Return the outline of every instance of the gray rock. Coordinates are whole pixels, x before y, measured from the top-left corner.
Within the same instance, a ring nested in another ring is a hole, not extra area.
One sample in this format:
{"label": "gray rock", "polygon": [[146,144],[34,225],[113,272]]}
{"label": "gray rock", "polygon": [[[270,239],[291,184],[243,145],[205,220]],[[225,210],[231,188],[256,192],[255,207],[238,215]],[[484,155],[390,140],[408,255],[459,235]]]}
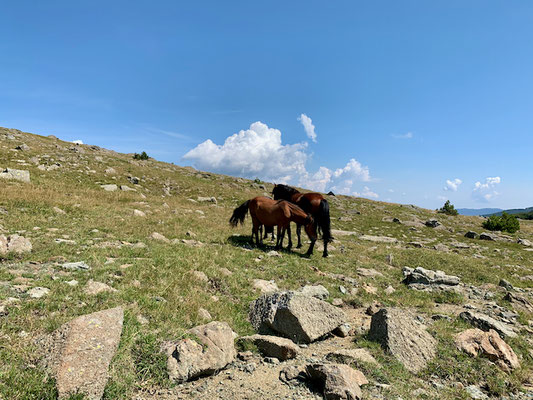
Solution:
{"label": "gray rock", "polygon": [[492,241],[496,240],[496,236],[492,234],[484,232],[480,234],[479,239],[484,240]]}
{"label": "gray rock", "polygon": [[72,270],[90,270],[91,268],[90,266],[83,261],[78,261],[80,262],[76,262],[64,263],[62,266],[63,269]]}
{"label": "gray rock", "polygon": [[414,269],[408,267],[404,267],[402,273],[403,271],[404,278],[403,283],[407,284],[410,287],[415,289],[424,290],[431,289],[431,286],[437,286],[442,289],[446,289],[446,286],[457,286],[460,282],[460,277],[448,275],[441,271],[434,271],[425,269],[421,267],[418,267]]}
{"label": "gray rock", "polygon": [[212,203],[217,204],[217,199],[214,197],[199,197],[201,196],[197,197],[197,201],[200,202],[208,202]]}
{"label": "gray rock", "polygon": [[135,184],[139,184],[140,180],[138,177],[132,176],[128,176],[128,178],[127,178],[130,183]]}
{"label": "gray rock", "polygon": [[84,292],[89,295],[97,295],[101,293],[108,292],[117,292],[117,290],[106,284],[101,282],[93,281],[91,278],[87,283],[84,289]]}
{"label": "gray rock", "polygon": [[533,243],[527,239],[519,238],[518,240],[517,238],[517,243],[523,245],[527,247],[533,247]]}
{"label": "gray rock", "polygon": [[468,238],[472,238],[473,239],[477,238],[478,234],[476,232],[472,231],[468,231],[464,236]]}
{"label": "gray rock", "polygon": [[514,332],[513,328],[484,314],[479,313],[471,311],[465,311],[460,313],[460,317],[474,326],[484,331],[488,331],[491,329],[495,330],[504,340],[507,336],[513,338],[517,336],[516,332]]}
{"label": "gray rock", "polygon": [[234,345],[234,333],[227,323],[223,322],[213,321],[208,324],[195,327],[189,330],[187,334],[195,336],[197,340],[193,340],[188,338],[180,340],[176,342],[165,342],[162,347],[168,357],[167,362],[167,367],[169,378],[177,382],[184,382],[198,377],[211,375],[224,368],[228,364],[234,360],[236,356],[236,351]]}
{"label": "gray rock", "polygon": [[499,282],[499,286],[504,288],[510,291],[515,289],[514,288],[513,285],[508,281],[504,279],[501,279]]}
{"label": "gray rock", "polygon": [[441,224],[438,220],[434,219],[430,219],[425,222],[426,227],[427,226],[433,228],[435,228],[441,225]]}
{"label": "gray rock", "polygon": [[256,335],[242,337],[238,339],[240,341],[254,344],[262,354],[268,357],[273,357],[282,361],[294,358],[297,356],[300,350],[296,344],[289,339],[267,335],[260,335],[256,334]]}
{"label": "gray rock", "polygon": [[22,182],[29,183],[30,181],[30,172],[26,170],[20,170],[7,168],[0,172],[0,179],[13,180],[21,181]]}
{"label": "gray rock", "polygon": [[13,253],[20,254],[24,253],[31,252],[32,248],[31,240],[17,234],[8,236],[0,235],[0,255],[4,255],[8,253]]}
{"label": "gray rock", "polygon": [[50,292],[50,289],[42,287],[34,287],[28,291],[28,295],[32,298],[38,299],[41,298],[46,295]]}
{"label": "gray rock", "polygon": [[255,279],[253,283],[253,287],[256,289],[262,291],[260,292],[264,294],[266,293],[270,293],[278,291],[279,289],[277,285],[274,280],[267,281],[265,280],[259,279]]}
{"label": "gray rock", "polygon": [[393,244],[398,242],[398,239],[386,236],[381,236],[365,235],[361,235],[359,238],[362,240],[379,243],[386,243]]}
{"label": "gray rock", "polygon": [[104,189],[106,191],[113,192],[117,190],[118,190],[118,186],[115,184],[104,184],[106,185],[101,185],[102,189]]}
{"label": "gray rock", "polygon": [[524,297],[514,293],[508,292],[504,298],[504,300],[508,301],[513,305],[527,312],[532,313],[533,313],[533,305],[528,299]]}
{"label": "gray rock", "polygon": [[79,317],[64,325],[48,337],[41,339],[40,343],[46,356],[45,363],[52,371],[56,381],[59,399],[65,399],[76,394],[83,394],[89,399],[93,400],[100,399],[103,395],[108,378],[108,369],[111,361],[118,347],[123,325],[123,311],[121,307],[97,312]]}
{"label": "gray rock", "polygon": [[350,335],[351,329],[351,325],[347,323],[343,323],[334,330],[333,332],[336,336],[343,337],[347,337]]}
{"label": "gray rock", "polygon": [[298,290],[300,291],[299,292],[307,296],[309,296],[317,298],[321,300],[326,300],[329,296],[329,291],[322,285],[307,285]]}
{"label": "gray rock", "polygon": [[415,317],[410,311],[399,308],[384,308],[372,316],[371,325],[369,335],[370,338],[380,343],[384,349],[396,358],[410,371],[415,373],[425,367],[427,363],[436,355],[436,347],[437,341],[419,324],[415,322]]}
{"label": "gray rock", "polygon": [[291,339],[297,343],[309,343],[334,330],[346,320],[344,312],[324,301],[295,292],[289,291],[263,295],[250,304],[249,318],[255,329],[261,333],[277,332]]}
{"label": "gray rock", "polygon": [[361,362],[369,364],[378,365],[376,360],[366,349],[362,348],[356,349],[343,349],[331,352],[326,355],[326,358],[328,361],[341,363],[345,364],[349,364]]}
{"label": "gray rock", "polygon": [[465,388],[466,392],[469,394],[472,399],[481,400],[485,400],[490,398],[487,395],[482,392],[480,388],[474,385],[470,385]]}
{"label": "gray rock", "polygon": [[357,400],[362,399],[362,394],[360,385],[368,383],[365,377],[361,372],[343,364],[322,364],[317,363],[306,365],[306,373],[312,381],[317,381],[323,388],[324,399],[329,400]]}

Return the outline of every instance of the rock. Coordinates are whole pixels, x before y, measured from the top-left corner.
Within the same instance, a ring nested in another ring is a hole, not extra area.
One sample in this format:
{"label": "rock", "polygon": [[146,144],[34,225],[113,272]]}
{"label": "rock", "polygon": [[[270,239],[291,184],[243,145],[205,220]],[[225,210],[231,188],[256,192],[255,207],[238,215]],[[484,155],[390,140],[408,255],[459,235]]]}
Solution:
{"label": "rock", "polygon": [[106,191],[113,192],[117,190],[118,188],[119,187],[115,184],[104,184],[106,185],[101,185],[101,188],[105,190]]}
{"label": "rock", "polygon": [[501,279],[499,282],[499,286],[504,288],[508,290],[509,291],[514,290],[514,288],[512,284],[508,281],[504,279]]}
{"label": "rock", "polygon": [[450,250],[448,246],[439,243],[433,246],[434,250],[442,252],[448,252]]}
{"label": "rock", "polygon": [[251,343],[255,345],[264,356],[273,357],[282,361],[294,358],[297,356],[300,350],[296,344],[289,339],[266,335],[260,335],[256,334],[256,335],[242,337],[238,340],[247,343]]}
{"label": "rock", "polygon": [[383,277],[383,274],[380,272],[374,269],[370,268],[369,269],[365,268],[359,268],[358,267],[357,272],[359,276],[372,278],[379,277]]}
{"label": "rock", "polygon": [[282,369],[280,372],[279,378],[281,381],[290,385],[296,380],[303,380],[307,379],[305,372],[301,367],[294,365],[288,366]]}
{"label": "rock", "polygon": [[190,272],[196,280],[207,283],[209,280],[209,279],[205,273],[201,271],[194,270]]}
{"label": "rock", "polygon": [[232,275],[234,273],[228,269],[224,267],[223,267],[219,270],[221,274],[221,275],[227,277]]}
{"label": "rock", "polygon": [[460,283],[460,279],[455,276],[447,275],[441,271],[434,271],[425,269],[421,267],[418,267],[414,269],[408,267],[404,267],[403,270],[404,279],[402,282],[406,284],[411,288],[419,290],[431,290],[436,289],[449,290],[456,286]]}
{"label": "rock", "polygon": [[68,270],[90,270],[91,268],[90,266],[83,261],[81,261],[77,262],[64,263],[61,268]]}
{"label": "rock", "polygon": [[329,296],[329,291],[322,285],[307,285],[298,290],[300,291],[299,292],[307,296],[309,296],[317,298],[321,300],[326,300]]}
{"label": "rock", "polygon": [[120,190],[123,191],[137,191],[137,190],[126,185],[120,185]]}
{"label": "rock", "polygon": [[494,241],[496,238],[496,236],[492,234],[486,233],[481,233],[479,237],[479,239],[483,240]]}
{"label": "rock", "polygon": [[163,235],[157,232],[153,232],[150,236],[150,240],[151,239],[164,242],[166,243],[170,243],[170,240]]}
{"label": "rock", "polygon": [[502,340],[497,332],[493,330],[486,332],[479,329],[469,329],[456,335],[455,339],[455,343],[459,350],[464,351],[472,356],[476,356],[479,354],[488,358],[492,361],[496,363],[499,367],[508,372],[520,366],[518,358],[510,346]]}
{"label": "rock", "polygon": [[27,151],[30,150],[30,147],[24,143],[22,143],[22,144],[15,147],[15,150],[23,151]]}
{"label": "rock", "polygon": [[339,286],[339,290],[342,294],[346,294],[347,292],[346,288],[344,286],[340,285]]}
{"label": "rock", "polygon": [[466,391],[472,399],[479,400],[485,400],[490,398],[482,392],[480,388],[474,385],[470,385],[465,388]]}
{"label": "rock", "polygon": [[391,354],[397,359],[410,371],[415,373],[422,369],[436,355],[436,347],[437,341],[420,325],[415,322],[415,318],[409,311],[399,308],[384,308],[372,316],[369,337],[378,342],[383,346],[385,350]]}
{"label": "rock", "polygon": [[424,246],[423,247],[422,243],[414,241],[412,241],[408,243],[409,246],[417,248],[423,248]]}
{"label": "rock", "polygon": [[209,311],[203,308],[199,308],[198,313],[199,318],[205,321],[210,321],[213,319]]}
{"label": "rock", "polygon": [[104,283],[95,281],[94,282],[91,278],[87,283],[84,289],[84,292],[89,295],[96,295],[100,293],[107,292],[117,292],[117,290]]}
{"label": "rock", "polygon": [[291,339],[297,343],[309,343],[334,330],[346,320],[346,315],[340,310],[324,301],[295,292],[289,291],[266,294],[252,302],[250,306],[249,319],[255,329],[260,333],[268,333],[273,330]]}
{"label": "rock", "polygon": [[135,216],[142,217],[146,217],[146,213],[140,210],[136,209],[133,210],[133,215]]}
{"label": "rock", "polygon": [[383,306],[381,303],[375,301],[370,305],[367,308],[365,312],[367,315],[371,316],[377,313]]}
{"label": "rock", "polygon": [[340,325],[332,332],[337,336],[342,337],[347,337],[350,335],[351,329],[351,325],[347,323],[344,323]]}
{"label": "rock", "polygon": [[255,279],[253,283],[253,287],[256,289],[261,291],[261,293],[269,293],[278,291],[279,289],[277,285],[274,280],[267,281],[265,280],[259,279]]}
{"label": "rock", "polygon": [[46,295],[50,292],[50,289],[42,287],[34,287],[28,291],[28,294],[31,298],[38,299]]}
{"label": "rock", "polygon": [[523,245],[527,247],[533,247],[533,243],[530,241],[526,239],[518,238],[517,241],[517,243]]}
{"label": "rock", "polygon": [[306,373],[312,381],[317,381],[323,388],[324,399],[329,400],[357,400],[362,399],[362,394],[360,386],[368,383],[365,376],[361,372],[343,364],[310,364],[306,366]]}
{"label": "rock", "polygon": [[44,338],[41,342],[47,354],[46,365],[51,368],[56,381],[56,385],[59,399],[65,399],[77,394],[84,394],[89,400],[100,399],[103,395],[108,378],[108,369],[111,361],[118,347],[122,331],[123,321],[123,310],[120,306],[116,308],[101,311],[79,317],[62,326],[48,337]]}
{"label": "rock", "polygon": [[234,345],[234,333],[228,324],[224,322],[213,321],[205,325],[198,326],[189,330],[187,333],[194,336],[198,340],[193,340],[188,338],[180,340],[176,342],[165,342],[162,347],[168,357],[167,362],[167,368],[170,379],[179,382],[184,382],[198,377],[211,375],[222,369],[236,358],[236,351]]}
{"label": "rock", "polygon": [[64,282],[68,285],[72,287],[77,286],[79,282],[76,280],[72,280]]}
{"label": "rock", "polygon": [[116,170],[114,168],[110,167],[108,167],[107,169],[106,167],[105,173],[107,174],[114,175],[116,174]]}
{"label": "rock", "polygon": [[399,241],[395,238],[384,236],[380,236],[364,235],[360,235],[359,239],[373,242],[382,243],[389,243],[391,244],[396,243]]}
{"label": "rock", "polygon": [[466,232],[464,236],[468,238],[472,238],[473,239],[477,238],[478,234],[476,232],[472,231],[467,231],[469,232]]}
{"label": "rock", "polygon": [[127,178],[130,183],[133,184],[139,184],[140,180],[138,177],[132,176],[128,176]]}
{"label": "rock", "polygon": [[214,197],[197,197],[197,201],[200,202],[210,202],[216,204],[217,204],[217,199]]}
{"label": "rock", "polygon": [[384,291],[387,295],[391,295],[392,294],[396,291],[390,284]]}
{"label": "rock", "polygon": [[467,310],[460,313],[460,317],[474,326],[484,331],[494,330],[504,339],[507,337],[515,338],[517,335],[511,327],[503,323],[498,321],[493,318],[483,314]]}
{"label": "rock", "polygon": [[0,171],[0,179],[13,180],[21,181],[22,182],[29,183],[30,181],[30,172],[26,170],[19,170],[7,168],[2,171]]}
{"label": "rock", "polygon": [[31,252],[32,248],[32,245],[29,239],[26,238],[17,234],[8,236],[0,235],[0,255],[4,255],[8,253],[12,253],[21,254]]}
{"label": "rock", "polygon": [[533,313],[533,305],[529,300],[522,296],[509,292],[508,292],[504,298],[504,300],[509,301],[512,305],[516,306],[524,311],[531,313]]}
{"label": "rock", "polygon": [[435,228],[441,225],[441,224],[438,220],[434,219],[430,219],[425,222],[425,225],[431,228]]}
{"label": "rock", "polygon": [[378,363],[374,357],[366,349],[360,348],[358,349],[343,349],[331,352],[326,355],[326,360],[333,362],[341,363],[345,364],[349,364],[361,362],[369,364],[378,365]]}
{"label": "rock", "polygon": [[274,250],[272,250],[267,253],[268,258],[269,257],[281,257],[281,254],[278,252]]}
{"label": "rock", "polygon": [[58,207],[56,205],[54,208],[53,206],[53,211],[58,214],[64,214],[62,215],[66,214],[66,212]]}

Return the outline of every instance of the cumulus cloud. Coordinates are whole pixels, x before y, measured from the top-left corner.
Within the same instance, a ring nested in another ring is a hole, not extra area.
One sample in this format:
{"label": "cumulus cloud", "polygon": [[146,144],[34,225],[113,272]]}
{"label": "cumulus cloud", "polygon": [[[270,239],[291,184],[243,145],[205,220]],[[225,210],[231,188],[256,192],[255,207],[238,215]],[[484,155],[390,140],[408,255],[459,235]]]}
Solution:
{"label": "cumulus cloud", "polygon": [[258,177],[279,182],[288,182],[306,173],[305,164],[308,157],[305,143],[283,145],[280,131],[269,127],[260,121],[250,124],[249,128],[227,137],[223,145],[217,145],[209,139],[200,144],[185,154],[184,159],[193,162],[194,166],[202,170],[208,170],[231,175],[236,175],[251,178]]}
{"label": "cumulus cloud", "polygon": [[443,190],[448,191],[452,191],[456,192],[458,189],[459,185],[463,184],[462,183],[462,180],[458,178],[453,179],[455,180],[446,180],[446,185],[443,189]]}
{"label": "cumulus cloud", "polygon": [[77,144],[79,145],[84,144],[82,140],[76,140],[72,141],[73,144]]}
{"label": "cumulus cloud", "polygon": [[496,185],[501,183],[501,177],[487,177],[483,183],[479,181],[475,183],[472,195],[475,199],[484,202],[488,202],[499,194],[495,189]]}
{"label": "cumulus cloud", "polygon": [[398,139],[410,139],[414,136],[412,132],[408,132],[404,134],[392,134],[392,137]]}
{"label": "cumulus cloud", "polygon": [[283,144],[280,130],[272,128],[261,122],[254,122],[248,128],[228,137],[221,146],[208,139],[188,152],[183,158],[191,163],[198,169],[251,178],[256,177],[278,183],[294,184],[307,189],[324,192],[332,190],[336,193],[376,198],[378,195],[365,186],[360,193],[355,191],[354,186],[359,182],[367,182],[371,181],[369,168],[353,158],[348,161],[344,167],[333,170],[322,166],[315,172],[311,172],[306,169],[306,163],[310,157],[307,151],[307,143]]}
{"label": "cumulus cloud", "polygon": [[314,142],[316,143],[317,141],[317,136],[315,132],[315,127],[312,122],[312,119],[305,114],[302,113],[298,119],[302,124],[308,137]]}
{"label": "cumulus cloud", "polygon": [[354,192],[354,195],[359,197],[374,198],[378,198],[379,196],[378,194],[372,191],[369,187],[365,186],[364,187],[362,193]]}

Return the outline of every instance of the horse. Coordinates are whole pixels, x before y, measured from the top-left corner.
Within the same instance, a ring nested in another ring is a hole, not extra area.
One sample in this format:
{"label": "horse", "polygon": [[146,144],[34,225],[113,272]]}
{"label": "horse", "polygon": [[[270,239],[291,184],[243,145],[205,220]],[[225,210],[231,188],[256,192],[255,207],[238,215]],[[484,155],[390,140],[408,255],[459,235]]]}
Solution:
{"label": "horse", "polygon": [[[296,204],[306,212],[312,215],[316,226],[322,230],[322,235],[324,243],[323,257],[328,257],[327,244],[332,241],[331,230],[331,225],[329,209],[329,204],[325,198],[319,193],[306,193],[304,194],[289,186],[282,184],[278,184],[274,186],[272,193],[275,200],[281,199],[289,201]],[[301,226],[297,224],[297,233],[298,241],[297,248],[301,248]]]}
{"label": "horse", "polygon": [[290,202],[282,200],[277,201],[263,196],[258,196],[245,202],[234,210],[229,222],[234,227],[240,223],[242,225],[249,210],[251,216],[253,225],[252,232],[252,244],[255,235],[257,247],[260,245],[258,230],[261,225],[267,227],[277,225],[277,232],[276,249],[282,248],[285,231],[288,231],[289,242],[287,249],[292,248],[292,241],[290,233],[290,222],[295,222],[300,225],[304,225],[306,233],[311,241],[311,244],[306,254],[309,256],[312,254],[315,243],[317,239],[316,226],[311,215],[308,214],[298,206]]}

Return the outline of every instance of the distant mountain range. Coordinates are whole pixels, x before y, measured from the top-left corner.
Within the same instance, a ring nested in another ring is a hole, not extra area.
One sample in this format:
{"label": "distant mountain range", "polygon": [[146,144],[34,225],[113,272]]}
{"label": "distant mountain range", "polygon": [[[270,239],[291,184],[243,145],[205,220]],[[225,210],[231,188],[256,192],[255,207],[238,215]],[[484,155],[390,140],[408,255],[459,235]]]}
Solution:
{"label": "distant mountain range", "polygon": [[496,215],[500,215],[504,212],[511,214],[525,214],[533,212],[533,206],[528,208],[518,209],[511,209],[505,210],[497,208],[467,209],[469,208],[457,209],[460,215],[475,216],[483,216]]}

